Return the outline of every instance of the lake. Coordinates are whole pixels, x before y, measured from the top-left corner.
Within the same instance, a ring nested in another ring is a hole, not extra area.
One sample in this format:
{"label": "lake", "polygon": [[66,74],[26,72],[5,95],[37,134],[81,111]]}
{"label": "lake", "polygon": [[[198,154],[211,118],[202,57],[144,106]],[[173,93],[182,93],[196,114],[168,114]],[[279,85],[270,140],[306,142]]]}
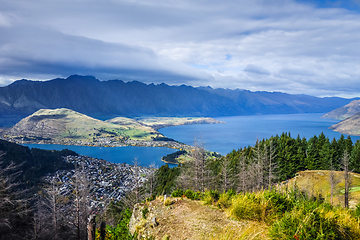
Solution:
{"label": "lake", "polygon": [[[219,117],[215,119],[226,122],[225,124],[211,124],[189,125],[180,126],[165,128],[158,130],[163,134],[168,137],[190,145],[194,145],[194,138],[203,139],[205,149],[218,152],[223,155],[227,154],[234,149],[238,149],[249,145],[253,146],[258,139],[268,138],[277,134],[279,135],[283,132],[290,132],[293,137],[299,135],[308,139],[323,132],[331,141],[334,137],[337,139],[342,135],[327,128],[338,122],[338,120],[326,119],[321,118],[322,114],[316,114],[288,114],[266,115],[245,116]],[[58,145],[30,144],[25,146],[40,148],[50,150],[59,150],[67,148],[80,154],[107,160],[116,163],[121,163],[125,162],[131,164],[136,157],[141,166],[147,166],[154,162],[158,167],[165,163],[161,161],[161,157],[176,151],[174,149],[154,147],[155,148],[143,147],[115,147],[113,148]],[[353,142],[360,139],[360,137],[352,136]]]}
{"label": "lake", "polygon": [[[38,148],[48,150],[57,150],[68,149],[78,153],[79,154],[89,156],[94,158],[103,159],[115,163],[127,163],[132,165],[135,158],[137,159],[139,165],[146,167],[153,163],[159,167],[165,164],[161,159],[164,156],[177,151],[176,149],[165,148],[159,147],[136,147],[132,146],[120,147],[96,147],[82,146],[66,145],[44,144],[24,144],[31,148]],[[176,166],[175,164],[167,164],[171,167]]]}
{"label": "lake", "polygon": [[[198,140],[203,139],[205,149],[218,152],[223,155],[227,154],[234,149],[238,149],[247,146],[255,144],[257,139],[261,140],[272,136],[279,135],[283,132],[290,132],[292,137],[297,137],[298,133],[301,137],[308,139],[323,132],[331,140],[335,137],[337,140],[342,135],[327,128],[340,121],[337,120],[321,118],[323,113],[311,114],[287,114],[265,115],[242,116],[224,117],[218,117],[214,119],[226,122],[225,124],[221,124],[209,125],[205,124],[201,125],[191,125],[179,126],[161,129],[159,131],[166,136],[187,144],[193,145],[195,136]],[[353,142],[360,139],[360,137],[352,136]]]}

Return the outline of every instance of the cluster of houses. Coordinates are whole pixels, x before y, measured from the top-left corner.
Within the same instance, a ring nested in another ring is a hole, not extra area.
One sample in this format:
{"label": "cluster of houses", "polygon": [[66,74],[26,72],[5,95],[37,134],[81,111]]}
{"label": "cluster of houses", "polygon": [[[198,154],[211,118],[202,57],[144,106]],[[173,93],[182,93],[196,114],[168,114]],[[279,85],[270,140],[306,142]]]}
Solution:
{"label": "cluster of houses", "polygon": [[59,195],[70,198],[73,198],[74,193],[80,178],[83,189],[85,186],[91,208],[96,208],[104,205],[105,202],[114,201],[119,201],[128,192],[134,189],[135,187],[143,185],[147,180],[150,175],[154,173],[155,169],[144,167],[131,165],[124,163],[119,164],[115,163],[111,163],[107,161],[85,156],[78,155],[80,156],[67,156],[64,160],[68,162],[73,163],[78,167],[74,170],[65,170],[57,171],[56,174],[47,177],[48,181],[56,183],[56,188]]}

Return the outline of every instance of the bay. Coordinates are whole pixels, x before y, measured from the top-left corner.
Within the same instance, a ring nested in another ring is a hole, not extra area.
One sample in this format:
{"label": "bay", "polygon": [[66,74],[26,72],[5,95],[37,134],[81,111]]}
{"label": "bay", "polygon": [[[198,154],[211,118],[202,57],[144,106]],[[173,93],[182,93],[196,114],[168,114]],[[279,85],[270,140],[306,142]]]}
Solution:
{"label": "bay", "polygon": [[[203,140],[205,149],[218,152],[224,156],[232,150],[254,145],[257,139],[261,140],[272,136],[279,135],[283,132],[290,132],[292,137],[299,135],[308,139],[323,132],[331,140],[340,138],[341,134],[328,129],[332,125],[340,121],[337,120],[321,118],[322,113],[314,114],[285,114],[244,116],[218,117],[215,119],[226,122],[223,124],[209,124],[187,125],[165,128],[158,130],[163,134],[168,137],[193,146],[195,137],[199,141]],[[158,167],[165,164],[160,158],[176,151],[175,149],[156,147],[136,147],[130,146],[105,148],[107,147],[95,147],[64,145],[28,144],[26,146],[50,150],[56,150],[69,149],[81,154],[105,160],[116,163],[125,163],[132,164],[136,157],[140,166],[147,166],[154,162]],[[353,142],[360,139],[358,136],[351,136]],[[175,164],[168,164],[171,168]]]}
{"label": "bay", "polygon": [[[132,146],[118,147],[95,147],[83,146],[67,145],[45,144],[23,144],[31,148],[38,148],[48,150],[59,150],[68,149],[73,151],[81,155],[89,156],[94,158],[103,159],[115,163],[126,163],[132,165],[136,157],[139,165],[146,167],[153,163],[158,167],[165,164],[161,159],[162,157],[174,152],[178,150],[174,149],[159,147],[136,147]],[[174,164],[167,164],[171,167],[177,166]]]}
{"label": "bay", "polygon": [[[223,155],[225,155],[234,149],[236,150],[248,146],[253,146],[257,139],[261,140],[272,136],[279,135],[283,132],[290,132],[291,136],[295,138],[299,135],[308,139],[323,132],[331,141],[334,138],[339,139],[341,135],[340,133],[327,129],[332,125],[340,121],[337,120],[321,118],[324,113],[313,113],[309,114],[287,114],[265,115],[240,116],[224,117],[218,117],[214,119],[226,122],[223,124],[214,124],[188,125],[165,128],[158,130],[163,134],[168,137],[193,146],[195,137],[198,142],[202,140],[204,144],[204,148],[208,150],[215,151]],[[353,142],[360,139],[358,136],[351,136]]]}

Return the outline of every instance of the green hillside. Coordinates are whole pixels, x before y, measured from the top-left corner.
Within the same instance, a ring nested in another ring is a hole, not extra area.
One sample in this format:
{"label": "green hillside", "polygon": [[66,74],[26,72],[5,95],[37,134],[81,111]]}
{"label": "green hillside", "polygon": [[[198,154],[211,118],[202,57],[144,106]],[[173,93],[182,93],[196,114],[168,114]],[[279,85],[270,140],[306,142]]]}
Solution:
{"label": "green hillside", "polygon": [[95,119],[80,113],[68,109],[62,108],[60,109],[42,109],[25,118],[8,130],[3,132],[7,138],[11,138],[27,140],[53,141],[89,143],[99,141],[114,141],[119,142],[130,139],[135,140],[152,140],[152,138],[162,134],[149,127],[134,123],[129,119],[127,120],[127,124],[120,125]]}

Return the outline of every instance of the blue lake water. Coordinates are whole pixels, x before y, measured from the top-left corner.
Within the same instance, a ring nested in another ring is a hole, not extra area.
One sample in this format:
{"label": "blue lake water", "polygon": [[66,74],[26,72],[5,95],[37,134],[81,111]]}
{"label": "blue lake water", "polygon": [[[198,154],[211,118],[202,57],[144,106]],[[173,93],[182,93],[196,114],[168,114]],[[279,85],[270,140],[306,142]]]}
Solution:
{"label": "blue lake water", "polygon": [[[89,156],[94,158],[103,159],[115,163],[124,163],[133,164],[134,159],[136,158],[140,166],[148,166],[153,163],[159,167],[166,164],[160,160],[164,156],[177,151],[176,149],[165,148],[159,147],[136,147],[132,146],[120,147],[91,147],[85,146],[63,145],[41,144],[26,144],[25,146],[32,148],[37,148],[49,150],[57,150],[68,149],[78,153],[79,154]],[[171,167],[176,166],[173,164],[167,164]]]}
{"label": "blue lake water", "polygon": [[[283,132],[290,132],[293,137],[299,135],[308,139],[323,132],[331,141],[334,137],[337,139],[342,135],[327,128],[338,122],[338,120],[326,119],[321,118],[322,114],[278,114],[276,115],[238,116],[230,117],[219,117],[215,119],[226,122],[225,124],[211,124],[189,125],[165,128],[158,130],[163,134],[168,137],[190,145],[194,145],[194,138],[203,139],[205,149],[218,152],[223,155],[227,154],[234,149],[238,149],[249,145],[253,146],[258,139],[268,138],[277,134],[279,135]],[[154,147],[115,147],[113,148],[58,145],[30,144],[25,146],[40,148],[50,150],[59,150],[67,148],[80,154],[107,160],[111,162],[132,164],[135,157],[141,166],[147,166],[154,162],[158,166],[165,164],[161,161],[161,157],[176,151],[174,149]],[[360,137],[352,136],[353,142],[360,139]]]}
{"label": "blue lake water", "polygon": [[[187,144],[193,145],[195,136],[198,140],[203,139],[205,149],[218,152],[223,155],[227,154],[234,149],[238,149],[247,146],[253,146],[257,139],[261,140],[272,136],[279,135],[283,132],[290,132],[292,137],[297,137],[298,133],[301,137],[308,139],[323,132],[331,140],[335,137],[337,140],[342,135],[327,128],[338,122],[338,120],[320,118],[325,114],[317,113],[315,114],[287,114],[265,115],[244,116],[224,117],[219,117],[215,119],[226,122],[225,124],[215,124],[191,125],[179,126],[161,129],[159,131],[166,136]],[[360,137],[351,136],[353,142],[360,139]]]}

